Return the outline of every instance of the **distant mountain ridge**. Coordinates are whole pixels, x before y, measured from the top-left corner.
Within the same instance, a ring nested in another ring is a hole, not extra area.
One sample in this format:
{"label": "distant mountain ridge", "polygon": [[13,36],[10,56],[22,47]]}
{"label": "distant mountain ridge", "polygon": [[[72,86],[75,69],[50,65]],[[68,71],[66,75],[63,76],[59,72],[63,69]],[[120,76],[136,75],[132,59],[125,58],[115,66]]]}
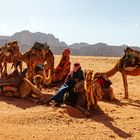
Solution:
{"label": "distant mountain ridge", "polygon": [[[50,48],[54,54],[61,54],[62,50],[65,48],[70,48],[71,52],[71,55],[75,55],[90,56],[122,56],[124,52],[123,50],[127,47],[126,45],[116,46],[106,45],[108,44],[103,43],[99,43],[91,45],[92,44],[85,43],[83,42],[79,43],[75,43],[71,45],[67,45],[65,42],[61,41],[53,35],[51,34],[47,34],[39,32],[33,33],[27,30],[24,30],[20,32],[17,32],[11,36],[0,36],[0,45],[6,44],[5,43],[10,41],[17,40],[18,41],[20,45],[20,49],[22,53],[23,53],[32,47],[35,41],[41,42],[42,43],[47,42],[50,47]],[[138,47],[133,47],[136,49],[140,51],[140,48]],[[128,46],[131,47],[133,46]]]}

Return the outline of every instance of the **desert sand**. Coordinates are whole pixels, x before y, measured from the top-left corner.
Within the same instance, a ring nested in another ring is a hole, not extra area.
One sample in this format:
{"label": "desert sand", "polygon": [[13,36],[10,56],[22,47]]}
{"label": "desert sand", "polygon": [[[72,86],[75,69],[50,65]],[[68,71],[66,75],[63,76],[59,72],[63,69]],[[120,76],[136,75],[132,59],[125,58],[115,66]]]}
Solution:
{"label": "desert sand", "polygon": [[[69,106],[63,105],[59,108],[50,106],[40,105],[25,99],[9,97],[0,97],[0,140],[63,140],[110,140],[114,139],[121,140],[121,139],[136,140],[140,139],[140,76],[133,77],[128,75],[129,93],[129,100],[124,99],[124,91],[122,79],[121,74],[118,72],[117,74],[110,78],[115,95],[118,100],[113,102],[98,101],[98,104],[100,108],[99,110],[95,110],[89,117],[86,116],[81,112],[75,108]],[[82,69],[90,69],[95,71],[93,72],[104,72],[112,68],[115,64],[119,58],[107,57],[93,57],[71,56],[71,60],[72,64],[77,61],[81,62]],[[45,89],[43,94],[53,95],[58,88],[54,88],[52,89]],[[55,66],[57,65],[60,59],[60,56],[55,56]]]}

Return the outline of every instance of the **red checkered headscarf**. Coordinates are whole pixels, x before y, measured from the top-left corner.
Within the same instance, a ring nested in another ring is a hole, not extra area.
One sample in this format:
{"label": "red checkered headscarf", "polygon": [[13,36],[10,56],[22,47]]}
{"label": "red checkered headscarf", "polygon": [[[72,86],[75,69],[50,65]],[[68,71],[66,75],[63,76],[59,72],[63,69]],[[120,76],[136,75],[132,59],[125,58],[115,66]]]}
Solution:
{"label": "red checkered headscarf", "polygon": [[79,62],[75,62],[77,63],[74,63],[74,67],[72,69],[69,73],[69,74],[72,78],[73,75],[73,72],[76,72],[80,67],[81,69],[81,66]]}

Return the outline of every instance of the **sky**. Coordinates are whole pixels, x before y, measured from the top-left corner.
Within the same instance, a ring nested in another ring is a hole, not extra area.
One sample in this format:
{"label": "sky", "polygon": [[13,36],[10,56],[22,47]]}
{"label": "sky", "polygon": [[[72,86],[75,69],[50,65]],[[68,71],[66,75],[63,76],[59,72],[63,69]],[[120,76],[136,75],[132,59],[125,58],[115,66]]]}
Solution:
{"label": "sky", "polygon": [[123,45],[140,46],[140,0],[0,0],[0,35],[12,36],[15,32],[19,32],[23,30],[28,30],[31,32],[42,32],[47,34],[50,33],[60,40],[65,42],[69,45],[75,43],[85,42],[91,44],[102,42],[106,43],[109,45]]}

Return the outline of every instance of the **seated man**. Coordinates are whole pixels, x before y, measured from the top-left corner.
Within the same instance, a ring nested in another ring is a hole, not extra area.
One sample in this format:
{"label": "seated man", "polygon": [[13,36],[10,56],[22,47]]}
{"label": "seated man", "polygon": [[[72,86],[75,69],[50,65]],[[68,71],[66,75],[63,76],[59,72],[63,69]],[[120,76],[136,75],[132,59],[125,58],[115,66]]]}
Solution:
{"label": "seated man", "polygon": [[84,77],[83,72],[81,68],[80,63],[74,63],[74,67],[73,68],[69,73],[67,78],[65,82],[59,89],[54,96],[53,96],[47,101],[48,105],[51,101],[54,101],[56,104],[56,106],[60,106],[61,104],[62,103],[63,103],[65,93],[68,92],[69,92],[74,88],[75,84],[84,79]]}
{"label": "seated man", "polygon": [[60,84],[64,82],[66,77],[67,77],[68,74],[70,70],[70,64],[71,66],[70,59],[70,51],[67,47],[62,53],[62,57],[59,63],[54,72],[54,74],[52,80],[52,84]]}

